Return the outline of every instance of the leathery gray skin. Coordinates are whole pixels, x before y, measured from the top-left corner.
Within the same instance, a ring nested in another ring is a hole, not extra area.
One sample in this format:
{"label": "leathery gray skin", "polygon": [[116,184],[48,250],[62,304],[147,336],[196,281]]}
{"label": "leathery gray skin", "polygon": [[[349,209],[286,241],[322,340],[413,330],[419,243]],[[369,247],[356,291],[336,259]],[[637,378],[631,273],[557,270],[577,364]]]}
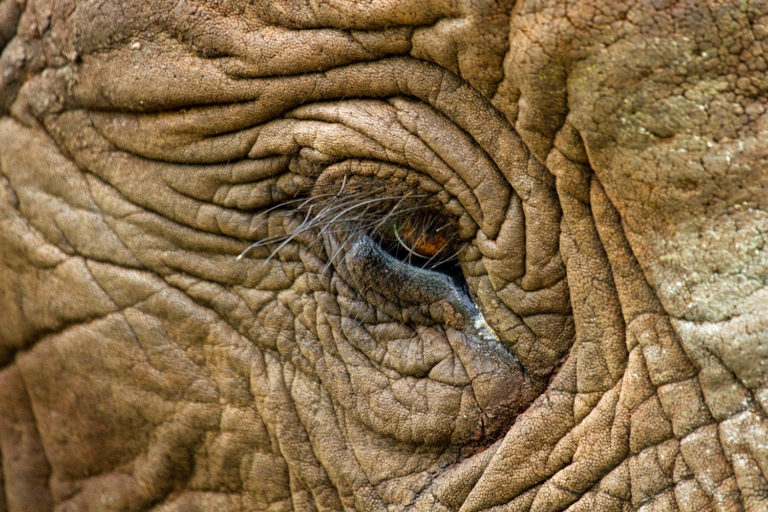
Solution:
{"label": "leathery gray skin", "polygon": [[[767,67],[768,3],[703,1],[343,1],[1,0],[0,13],[0,511],[628,511],[768,510],[768,159]],[[456,259],[463,276],[434,274],[388,252],[376,234],[363,227],[342,232],[312,224],[312,206],[351,190],[424,198],[464,244]]]}

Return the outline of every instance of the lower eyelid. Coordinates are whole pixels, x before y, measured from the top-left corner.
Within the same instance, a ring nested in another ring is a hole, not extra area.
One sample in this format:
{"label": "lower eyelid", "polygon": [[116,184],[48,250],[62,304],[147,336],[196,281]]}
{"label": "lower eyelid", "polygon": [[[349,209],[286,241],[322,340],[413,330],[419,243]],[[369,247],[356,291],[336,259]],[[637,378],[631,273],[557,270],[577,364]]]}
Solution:
{"label": "lower eyelid", "polygon": [[406,304],[427,305],[442,301],[446,301],[469,319],[476,308],[460,282],[455,278],[444,273],[411,265],[394,257],[379,246],[373,239],[364,235],[347,250],[345,257],[345,266],[360,289],[371,290],[383,296],[394,304]]}

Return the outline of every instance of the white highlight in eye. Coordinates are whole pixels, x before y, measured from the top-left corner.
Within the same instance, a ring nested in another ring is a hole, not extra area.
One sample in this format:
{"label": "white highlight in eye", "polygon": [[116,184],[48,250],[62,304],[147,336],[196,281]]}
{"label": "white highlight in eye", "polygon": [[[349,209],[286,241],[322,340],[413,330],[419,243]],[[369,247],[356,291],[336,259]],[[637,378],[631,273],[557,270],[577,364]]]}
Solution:
{"label": "white highlight in eye", "polygon": [[476,331],[477,335],[481,338],[486,341],[494,341],[498,343],[500,342],[498,335],[494,331],[487,322],[479,308],[473,318],[473,325]]}

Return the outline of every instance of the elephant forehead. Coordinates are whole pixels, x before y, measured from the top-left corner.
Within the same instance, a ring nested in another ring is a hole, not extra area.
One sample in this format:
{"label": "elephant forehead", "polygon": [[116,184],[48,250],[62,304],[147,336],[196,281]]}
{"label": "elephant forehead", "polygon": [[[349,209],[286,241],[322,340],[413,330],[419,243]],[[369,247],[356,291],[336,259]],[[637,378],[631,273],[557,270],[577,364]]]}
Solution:
{"label": "elephant forehead", "polygon": [[[350,62],[369,60],[393,53],[409,53],[415,57],[433,62],[460,75],[486,95],[491,96],[502,77],[501,61],[506,51],[510,2],[429,1],[343,2],[271,2],[255,5],[249,2],[152,2],[136,0],[129,2],[79,3],[62,18],[63,11],[44,7],[20,25],[33,33],[41,26],[51,27],[56,36],[47,49],[66,61],[112,49],[125,43],[144,44],[164,38],[164,45],[181,47],[195,54],[219,61],[230,73],[254,76],[272,76],[320,70]],[[169,60],[163,64],[166,68],[175,64]]]}

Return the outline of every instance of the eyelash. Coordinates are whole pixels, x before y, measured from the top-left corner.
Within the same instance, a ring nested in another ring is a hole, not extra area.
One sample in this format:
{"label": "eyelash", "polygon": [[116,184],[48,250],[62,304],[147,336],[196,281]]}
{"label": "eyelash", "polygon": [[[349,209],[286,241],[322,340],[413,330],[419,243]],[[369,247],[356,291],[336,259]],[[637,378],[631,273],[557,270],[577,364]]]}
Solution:
{"label": "eyelash", "polygon": [[319,241],[326,232],[345,238],[363,234],[371,236],[382,248],[401,261],[423,268],[438,269],[446,264],[455,265],[458,255],[464,247],[456,237],[458,229],[454,222],[439,212],[436,205],[424,204],[425,196],[415,195],[392,196],[384,194],[385,190],[374,190],[360,193],[328,194],[296,199],[284,202],[259,214],[267,222],[270,214],[293,218],[300,214],[304,218],[288,233],[264,238],[248,246],[236,259],[240,260],[254,248],[274,246],[265,262],[273,258],[281,249],[302,234],[317,230]]}
{"label": "eyelash", "polygon": [[394,219],[382,233],[377,234],[377,240],[382,247],[395,257],[410,264],[424,268],[436,269],[456,259],[463,248],[455,238],[456,227],[436,214],[429,212],[417,212],[416,215]]}

